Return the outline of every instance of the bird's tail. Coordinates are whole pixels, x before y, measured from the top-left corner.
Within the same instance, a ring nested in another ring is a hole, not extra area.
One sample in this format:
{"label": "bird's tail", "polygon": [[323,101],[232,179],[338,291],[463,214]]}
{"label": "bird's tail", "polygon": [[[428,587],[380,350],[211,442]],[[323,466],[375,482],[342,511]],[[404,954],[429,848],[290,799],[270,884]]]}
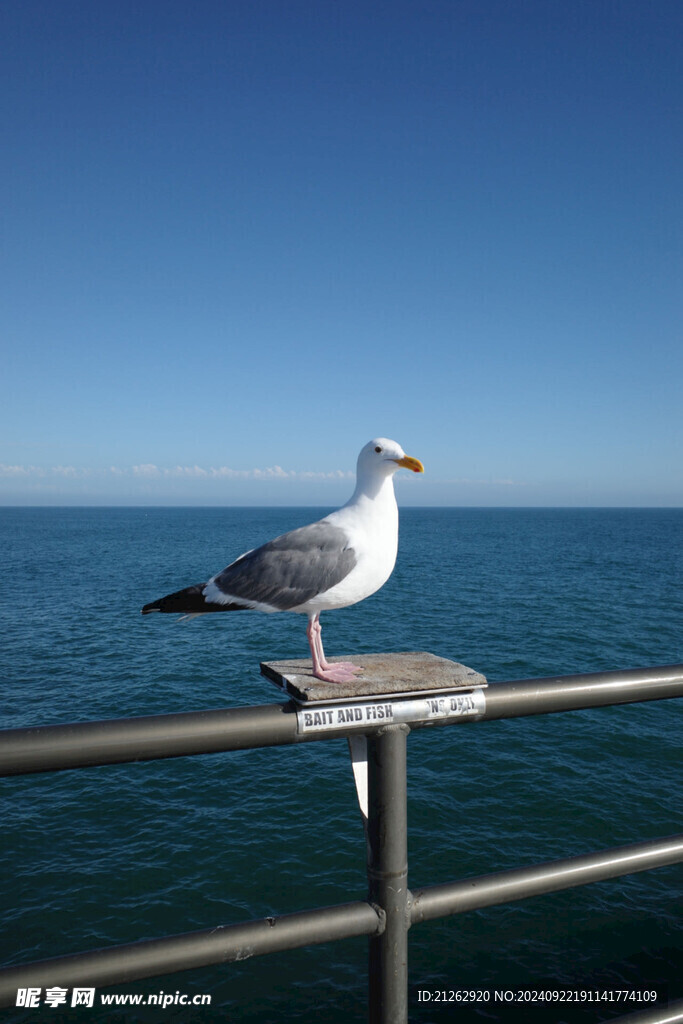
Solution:
{"label": "bird's tail", "polygon": [[187,616],[193,616],[210,612],[238,610],[247,606],[234,602],[221,604],[205,600],[204,596],[205,582],[184,588],[145,605],[141,610],[142,614],[148,614],[153,612],[172,613],[177,613]]}

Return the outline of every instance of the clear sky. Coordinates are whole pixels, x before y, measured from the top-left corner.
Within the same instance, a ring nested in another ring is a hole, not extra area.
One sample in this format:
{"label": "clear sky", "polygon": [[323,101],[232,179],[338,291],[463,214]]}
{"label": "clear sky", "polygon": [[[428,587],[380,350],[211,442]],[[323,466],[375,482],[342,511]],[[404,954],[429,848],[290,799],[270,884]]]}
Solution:
{"label": "clear sky", "polygon": [[349,495],[357,451],[374,435],[393,437],[426,465],[425,477],[399,474],[397,491],[402,504],[487,505],[683,505],[683,340],[681,328],[682,4],[679,0],[66,0],[4,0],[0,6],[2,266],[0,397],[0,504],[337,504]]}

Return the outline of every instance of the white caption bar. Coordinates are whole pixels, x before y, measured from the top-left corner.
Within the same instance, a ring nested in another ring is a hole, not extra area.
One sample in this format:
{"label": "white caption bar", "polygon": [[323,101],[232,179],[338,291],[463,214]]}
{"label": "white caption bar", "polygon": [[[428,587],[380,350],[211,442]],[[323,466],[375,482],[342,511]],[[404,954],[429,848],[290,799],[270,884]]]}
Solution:
{"label": "white caption bar", "polygon": [[406,700],[386,700],[297,710],[298,732],[346,731],[350,728],[366,729],[374,726],[453,718],[476,717],[484,713],[486,704],[484,689],[475,689],[470,691]]}

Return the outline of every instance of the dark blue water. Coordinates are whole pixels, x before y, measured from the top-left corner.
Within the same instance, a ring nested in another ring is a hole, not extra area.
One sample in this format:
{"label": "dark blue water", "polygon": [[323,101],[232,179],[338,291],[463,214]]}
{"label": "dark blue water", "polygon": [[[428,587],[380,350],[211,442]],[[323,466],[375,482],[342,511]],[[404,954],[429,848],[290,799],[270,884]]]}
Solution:
{"label": "dark blue water", "polygon": [[[363,898],[365,848],[344,740],[2,780],[1,961],[16,962]],[[140,605],[182,585],[202,580],[247,548],[320,516],[320,509],[0,509],[0,535],[5,567],[2,591],[2,727],[269,703],[281,698],[258,671],[259,660],[306,656],[305,620],[298,616],[225,615],[179,625],[170,617],[140,617]],[[389,584],[364,604],[322,617],[328,654],[423,649],[467,663],[495,680],[683,662],[683,510],[423,510],[402,511],[399,561]],[[419,731],[409,737],[410,884],[414,887],[682,831],[681,700]],[[490,1004],[473,1009],[418,1003],[418,989],[656,988],[663,998],[683,995],[681,869],[673,867],[415,927],[410,935],[410,1021],[483,1020],[595,1021],[617,1016],[629,1007],[608,1004],[524,1009]],[[12,1011],[8,1020],[174,1021],[223,1019],[248,1022],[365,1020],[366,948],[362,939],[122,986],[117,991],[211,993],[212,1010],[121,1011],[57,1010]]]}

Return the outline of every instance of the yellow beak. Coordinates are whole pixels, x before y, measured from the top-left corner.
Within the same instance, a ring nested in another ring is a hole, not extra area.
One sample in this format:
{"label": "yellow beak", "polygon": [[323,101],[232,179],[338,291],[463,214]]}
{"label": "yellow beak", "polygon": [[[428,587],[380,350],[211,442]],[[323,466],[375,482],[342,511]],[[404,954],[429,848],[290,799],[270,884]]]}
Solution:
{"label": "yellow beak", "polygon": [[395,460],[399,466],[412,470],[413,472],[420,473],[424,472],[424,468],[420,460],[409,456],[404,456],[403,458]]}

